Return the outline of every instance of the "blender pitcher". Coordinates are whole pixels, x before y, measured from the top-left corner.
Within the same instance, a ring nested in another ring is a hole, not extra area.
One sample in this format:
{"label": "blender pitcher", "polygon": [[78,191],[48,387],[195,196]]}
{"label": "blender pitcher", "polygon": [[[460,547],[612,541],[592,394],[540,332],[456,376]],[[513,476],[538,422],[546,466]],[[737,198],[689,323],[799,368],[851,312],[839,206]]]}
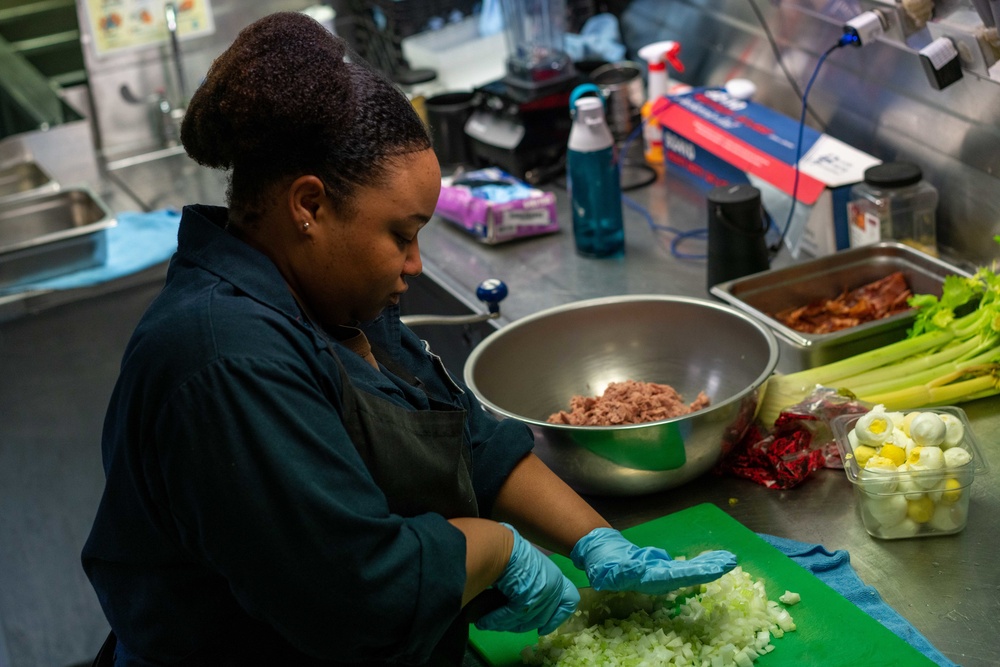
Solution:
{"label": "blender pitcher", "polygon": [[546,87],[563,81],[576,75],[571,60],[564,50],[564,38],[566,18],[566,0],[500,0],[505,22],[505,32],[508,46],[507,75],[505,80],[508,84],[528,88]]}

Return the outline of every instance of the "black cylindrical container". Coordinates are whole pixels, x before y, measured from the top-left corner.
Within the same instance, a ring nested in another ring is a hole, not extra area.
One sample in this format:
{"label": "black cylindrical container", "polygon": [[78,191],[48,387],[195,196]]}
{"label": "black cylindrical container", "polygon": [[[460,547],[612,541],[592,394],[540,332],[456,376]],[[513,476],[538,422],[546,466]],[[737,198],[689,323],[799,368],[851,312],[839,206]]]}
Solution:
{"label": "black cylindrical container", "polygon": [[434,150],[442,167],[450,167],[468,163],[471,154],[469,140],[465,132],[465,124],[473,110],[473,92],[448,92],[431,97],[425,101],[428,126],[431,134]]}
{"label": "black cylindrical container", "polygon": [[762,207],[760,190],[746,183],[716,187],[708,193],[708,233],[707,284],[708,288],[723,282],[769,269],[769,260],[765,237],[768,226]]}

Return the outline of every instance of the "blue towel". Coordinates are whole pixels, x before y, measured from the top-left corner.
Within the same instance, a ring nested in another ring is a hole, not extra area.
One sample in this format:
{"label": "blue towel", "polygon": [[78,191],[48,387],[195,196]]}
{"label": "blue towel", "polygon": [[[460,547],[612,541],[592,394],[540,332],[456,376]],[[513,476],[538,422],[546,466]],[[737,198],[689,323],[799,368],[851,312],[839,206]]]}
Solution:
{"label": "blue towel", "polygon": [[851,565],[848,552],[843,550],[829,552],[822,545],[805,543],[765,534],[757,534],[762,538],[836,591],[941,667],[957,667],[957,665],[944,656],[904,618],[885,602],[874,588],[863,583]]}
{"label": "blue towel", "polygon": [[117,225],[105,231],[107,238],[107,259],[101,265],[58,276],[32,282],[26,282],[0,288],[0,296],[38,290],[58,290],[92,286],[135,273],[169,259],[176,250],[180,212],[172,209],[164,209],[147,213],[125,212],[116,215]]}
{"label": "blue towel", "polygon": [[626,56],[626,47],[622,43],[618,20],[613,14],[603,13],[591,17],[584,23],[579,34],[568,33],[564,35],[564,47],[567,54],[574,61],[593,59],[602,59],[608,62],[619,62]]}

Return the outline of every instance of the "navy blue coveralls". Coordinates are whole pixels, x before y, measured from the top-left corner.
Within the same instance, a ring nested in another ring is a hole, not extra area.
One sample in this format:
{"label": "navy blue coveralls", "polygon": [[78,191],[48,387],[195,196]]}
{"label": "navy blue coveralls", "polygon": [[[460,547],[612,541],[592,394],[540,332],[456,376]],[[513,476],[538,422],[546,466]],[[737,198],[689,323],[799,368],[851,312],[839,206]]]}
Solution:
{"label": "navy blue coveralls", "polygon": [[465,537],[445,520],[455,516],[490,516],[495,497],[511,470],[533,445],[525,424],[492,418],[459,382],[454,381],[392,308],[361,328],[381,361],[379,370],[308,322],[268,257],[224,231],[227,209],[194,205],[183,209],[177,254],[171,260],[164,289],[142,318],[128,344],[105,422],[102,446],[107,483],[82,561],[119,643],[115,665],[303,665],[365,662],[419,664],[439,658],[443,636],[464,630],[460,612],[465,576]]}

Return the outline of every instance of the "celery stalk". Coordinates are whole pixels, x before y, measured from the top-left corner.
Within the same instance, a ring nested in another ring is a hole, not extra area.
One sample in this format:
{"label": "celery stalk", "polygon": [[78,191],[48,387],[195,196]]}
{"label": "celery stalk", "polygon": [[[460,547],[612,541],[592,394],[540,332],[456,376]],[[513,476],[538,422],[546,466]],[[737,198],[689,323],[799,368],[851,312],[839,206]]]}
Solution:
{"label": "celery stalk", "polygon": [[854,375],[844,382],[854,388],[888,382],[899,384],[900,378],[931,369],[935,369],[948,362],[953,362],[960,359],[965,355],[976,350],[982,341],[977,337],[960,343],[950,344],[932,353],[914,356],[898,363],[881,367]]}
{"label": "celery stalk", "polygon": [[[890,392],[897,389],[929,383],[946,376],[985,364],[1000,361],[1000,348],[988,348],[977,356],[950,361],[947,355],[939,358],[942,363],[924,368],[911,367],[909,362],[902,363],[884,370],[886,376],[892,376],[892,371],[898,366],[898,372],[892,378],[877,382],[866,382],[862,376],[857,376],[841,381],[842,385],[848,388],[859,397]],[[945,353],[941,352],[920,359],[931,359]]]}
{"label": "celery stalk", "polygon": [[800,401],[818,386],[840,386],[839,380],[876,368],[891,364],[940,347],[953,339],[951,331],[936,331],[924,334],[916,338],[903,340],[829,364],[785,375],[777,374],[771,376],[763,386],[758,412],[760,419],[766,424],[771,425],[783,409]]}
{"label": "celery stalk", "polygon": [[859,399],[875,404],[891,405],[893,410],[910,410],[933,405],[944,405],[969,400],[970,396],[982,397],[1000,393],[1000,378],[997,374],[1000,366],[994,365],[992,372],[969,379],[937,386],[930,384],[913,386],[893,392],[872,395],[858,396]]}
{"label": "celery stalk", "polygon": [[[961,402],[1000,393],[1000,280],[995,267],[979,269],[973,277],[952,275],[945,278],[941,298],[931,295],[916,295],[908,301],[917,311],[913,327],[904,340],[832,363],[786,375],[775,374],[764,384],[757,416],[766,425],[771,425],[783,409],[799,403],[818,386],[847,390],[863,401],[883,405],[891,411]],[[977,308],[960,317],[955,317],[955,311],[973,302]]]}

